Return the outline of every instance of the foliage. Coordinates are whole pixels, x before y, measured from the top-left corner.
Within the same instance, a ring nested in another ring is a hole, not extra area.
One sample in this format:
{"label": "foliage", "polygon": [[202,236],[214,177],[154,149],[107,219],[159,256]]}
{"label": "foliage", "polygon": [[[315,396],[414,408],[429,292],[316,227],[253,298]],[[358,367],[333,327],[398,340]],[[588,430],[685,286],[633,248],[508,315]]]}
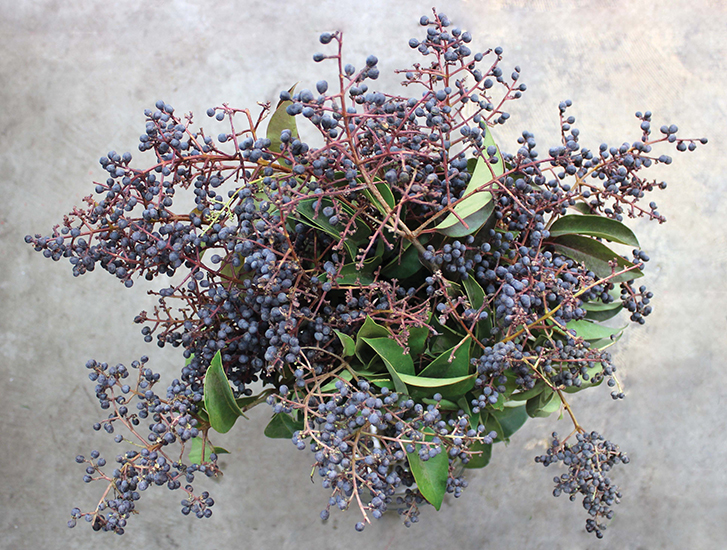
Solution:
{"label": "foliage", "polygon": [[[565,395],[606,382],[616,400],[624,397],[607,350],[624,329],[602,324],[626,308],[632,322],[643,323],[651,311],[652,292],[635,285],[649,259],[623,218],[635,216],[665,222],[654,202],[644,205],[645,194],[667,187],[643,177],[645,169],[672,161],[651,151],[655,145],[673,143],[679,151],[696,148],[696,140],[677,138],[676,126],[662,126],[659,138],[652,135],[651,112],[639,113],[639,139],[616,147],[583,148],[566,100],[559,105],[561,142],[541,157],[532,133],[522,132],[515,154],[501,151],[492,130],[510,119],[505,107],[525,92],[518,66],[508,76],[501,67],[502,48],[472,54],[471,37],[437,14],[420,19],[426,35],[408,44],[432,62],[403,71],[404,86],[418,90],[411,98],[368,90],[379,73],[374,55],[359,70],[341,60],[342,33],[324,33],[319,40],[334,50],[313,58],[337,63],[341,79],[335,92],[320,80],[315,90],[283,91],[275,108],[265,104],[259,114],[223,105],[206,113],[229,126],[214,139],[162,101],[148,111],[139,149],[156,159],[149,169],[131,168],[131,155],[111,152],[99,161],[109,177],[48,236],[28,236],[25,240],[51,259],[70,258],[75,276],[101,267],[130,288],[137,277],[159,281],[158,307],[135,318],[146,341],[183,348],[186,364],[163,398],[152,389],[160,377],[136,361],[137,382],[128,385],[129,369],[88,362],[101,407],[111,412],[96,429],[126,425],[141,451],[129,450],[109,476],[95,450],[87,464],[86,480],[104,479],[110,485],[97,509],[87,513],[74,508],[71,526],[82,516],[97,529],[122,533],[141,493],[153,484],[177,489],[200,473],[218,475],[217,454],[225,451],[209,443],[214,431],[227,433],[246,410],[267,401],[274,414],[264,434],[312,450],[316,469],[332,496],[320,517],[354,504],[363,516],[357,531],[389,509],[399,510],[407,525],[418,520],[419,506],[429,502],[438,510],[447,492],[458,497],[467,484],[462,471],[487,466],[495,443],[509,440],[529,417],[545,417],[561,409],[573,420],[579,456],[590,451],[585,430],[579,425]],[[209,518],[213,500],[186,485],[182,513]],[[587,528],[600,536],[611,508],[591,506]],[[197,206],[190,212],[171,210],[178,194],[193,194]],[[322,144],[315,148],[302,141],[299,124],[316,133]],[[621,459],[616,446],[595,436],[591,439]],[[252,396],[251,385],[260,381],[264,392]],[[559,487],[574,495],[578,488],[559,481]],[[151,422],[147,436],[139,432],[142,421]],[[591,473],[600,462],[584,458]],[[621,497],[614,488],[609,505]]]}

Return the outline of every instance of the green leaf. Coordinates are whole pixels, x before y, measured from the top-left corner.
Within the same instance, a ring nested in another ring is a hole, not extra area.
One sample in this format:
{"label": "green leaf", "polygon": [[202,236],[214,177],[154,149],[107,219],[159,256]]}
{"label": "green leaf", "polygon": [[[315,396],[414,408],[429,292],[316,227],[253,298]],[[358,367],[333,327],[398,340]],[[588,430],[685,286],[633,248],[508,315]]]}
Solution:
{"label": "green leaf", "polygon": [[239,416],[244,416],[236,402],[231,388],[222,366],[221,354],[219,350],[213,358],[204,379],[204,401],[211,427],[218,432],[225,433],[231,429]]}
{"label": "green leaf", "polygon": [[490,410],[482,410],[480,414],[482,424],[485,426],[484,434],[488,434],[493,431],[497,433],[496,441],[494,442],[504,441],[503,429],[498,420],[497,417],[492,414]]}
{"label": "green leaf", "polygon": [[408,345],[410,350],[410,354],[413,358],[417,357],[422,353],[423,353],[426,346],[427,337],[429,336],[429,328],[425,326],[421,327],[411,327],[409,330],[409,334]]}
{"label": "green leaf", "polygon": [[559,409],[561,405],[561,401],[557,392],[551,391],[544,391],[544,392],[528,400],[526,404],[526,409],[527,415],[534,418],[537,417],[546,417]]}
{"label": "green leaf", "polygon": [[517,431],[522,427],[528,418],[528,416],[525,405],[517,407],[506,407],[501,411],[490,411],[490,416],[497,419],[502,431],[497,433],[502,439],[506,441]]}
{"label": "green leaf", "polygon": [[429,404],[434,405],[439,405],[439,408],[443,410],[457,411],[460,407],[455,403],[446,399],[442,399],[438,401],[434,399],[430,398],[423,398],[422,402],[429,405]]}
{"label": "green leaf", "polygon": [[[296,208],[297,212],[303,216],[309,223],[307,224],[313,227],[325,232],[339,241],[341,240],[340,230],[345,229],[345,224],[341,221],[335,226],[331,225],[326,217],[322,213],[323,208],[327,206],[333,206],[333,201],[327,197],[323,198],[315,198],[305,199],[299,202]],[[367,241],[371,233],[370,229],[361,221],[356,220],[354,234],[348,234],[344,241],[344,245],[351,259],[354,260],[358,251],[359,245]],[[354,216],[354,211],[341,203],[337,205],[350,216]],[[316,213],[316,208],[318,204],[318,213]]]}
{"label": "green leaf", "polygon": [[575,320],[567,323],[566,328],[575,330],[578,336],[589,341],[593,341],[611,337],[623,331],[627,327],[615,328],[608,327],[598,324],[583,320]]}
{"label": "green leaf", "polygon": [[598,215],[584,214],[586,215],[566,215],[556,220],[549,229],[550,237],[556,237],[564,235],[588,235],[605,239],[609,241],[636,247],[640,247],[637,239],[633,232],[625,225],[618,221]]}
{"label": "green leaf", "polygon": [[355,351],[356,355],[364,365],[368,365],[376,354],[365,341],[364,338],[375,338],[388,337],[392,334],[389,329],[376,323],[368,315],[363,324],[359,329],[356,336],[356,346]]}
{"label": "green leaf", "polygon": [[608,320],[616,316],[624,308],[620,301],[614,304],[601,304],[599,305],[614,306],[609,308],[596,308],[586,307],[590,304],[583,304],[581,307],[586,310],[586,319],[599,322]]}
{"label": "green leaf", "polygon": [[398,254],[382,269],[382,274],[391,279],[403,280],[416,274],[422,267],[416,247],[410,246],[401,254],[400,258]]}
{"label": "green leaf", "polygon": [[204,407],[204,403],[202,403],[202,407],[198,405],[198,409],[194,414],[195,417],[205,423],[209,425],[210,424],[209,417]]}
{"label": "green leaf", "polygon": [[536,383],[535,387],[529,390],[523,391],[525,392],[513,393],[510,397],[510,401],[526,401],[536,396],[541,394],[546,388],[545,384],[540,383]]}
{"label": "green leaf", "polygon": [[601,377],[599,381],[594,383],[593,381],[593,377],[598,374],[603,372],[603,367],[601,364],[597,364],[587,369],[587,373],[590,379],[582,381],[581,386],[568,386],[564,387],[562,391],[569,393],[575,393],[584,389],[597,386],[601,384],[606,377]]}
{"label": "green leaf", "polygon": [[[467,381],[472,381],[472,388],[474,385],[474,380],[477,375],[475,374],[450,378],[431,378],[400,373],[398,373],[402,381],[408,385],[420,388],[441,388]],[[469,391],[470,388],[463,391]]]}
{"label": "green leaf", "polygon": [[583,214],[590,214],[591,212],[591,208],[587,203],[578,201],[571,207],[574,209],[578,211]]}
{"label": "green leaf", "polygon": [[337,335],[343,347],[343,357],[347,357],[355,355],[355,348],[356,344],[352,337],[336,329],[333,330]]}
{"label": "green leaf", "polygon": [[357,339],[366,338],[377,338],[392,335],[389,329],[377,323],[368,315],[357,333]]}
{"label": "green leaf", "polygon": [[397,390],[392,380],[388,378],[382,378],[380,379],[369,379],[369,382],[379,387],[385,387],[392,391]]}
{"label": "green leaf", "polygon": [[597,349],[602,350],[614,344],[620,339],[624,332],[620,332],[614,336],[597,340],[590,341],[591,347],[593,349]]}
{"label": "green leaf", "polygon": [[228,278],[233,281],[236,281],[235,286],[239,285],[243,280],[252,278],[255,272],[245,272],[244,263],[241,262],[239,266],[235,267],[231,262],[225,262],[220,271],[220,276]]}
{"label": "green leaf", "polygon": [[235,399],[237,406],[242,410],[247,408],[251,408],[264,401],[265,401],[269,392],[264,392],[257,395],[249,396],[245,396]]}
{"label": "green leaf", "polygon": [[503,393],[499,393],[498,396],[496,403],[492,404],[493,403],[488,404],[488,410],[493,410],[500,411],[504,410],[506,401],[505,396]]}
{"label": "green leaf", "polygon": [[[203,438],[198,436],[192,439],[188,457],[191,463],[196,464],[200,464],[203,462],[208,462],[212,453],[218,454],[229,454],[229,451],[221,447],[214,447],[208,442],[205,446],[204,443]],[[202,452],[204,446],[204,461],[202,458]]]}
{"label": "green leaf", "polygon": [[[387,182],[375,183],[375,186],[385,201],[390,210],[395,208],[395,198]],[[382,214],[386,214],[386,209],[376,197],[369,189],[363,190],[363,192]]]}
{"label": "green leaf", "polygon": [[[274,112],[269,121],[266,133],[266,137],[272,142],[269,148],[273,153],[278,153],[282,143],[280,139],[281,132],[286,129],[290,130],[293,138],[299,138],[295,116],[288,115],[286,111],[287,107],[292,104],[292,101],[279,101]],[[292,95],[297,83],[287,91]]]}
{"label": "green leaf", "polygon": [[[342,266],[339,275],[335,280],[335,284],[339,286],[366,286],[371,285],[374,281],[374,272],[376,268],[381,263],[381,258],[375,256],[365,260],[360,270],[357,266],[358,262],[354,262],[348,263]],[[329,277],[324,273],[317,277],[324,283]]]}
{"label": "green leaf", "polygon": [[422,380],[451,380],[455,379],[458,381],[437,385],[433,382],[406,383],[412,387],[429,388],[429,390],[412,391],[412,397],[420,397],[425,396],[430,397],[435,393],[441,393],[444,398],[455,398],[472,389],[476,375],[469,375],[469,346],[465,343],[457,349],[450,364],[449,360],[454,347],[442,353],[427,365],[417,376]]}
{"label": "green leaf", "polygon": [[397,392],[407,394],[407,388],[400,375],[409,375],[413,377],[415,372],[413,361],[410,355],[404,353],[404,349],[396,342],[393,339],[381,337],[383,338],[363,338],[364,342],[371,346],[375,351],[384,361],[387,370],[390,374]]}
{"label": "green leaf", "polygon": [[404,353],[404,348],[391,338],[385,337],[377,338],[363,338],[364,342],[368,344],[384,361],[388,368],[392,369],[397,373],[402,373],[414,376],[415,371],[412,358],[409,354]]}
{"label": "green leaf", "polygon": [[[617,254],[601,243],[591,238],[578,235],[563,235],[549,241],[558,252],[578,262],[582,263],[599,277],[604,279],[612,274],[612,270],[608,262],[616,260],[618,266],[617,271],[634,265]],[[623,282],[643,276],[643,272],[637,269],[628,272],[612,278],[608,281],[615,283]]]}
{"label": "green leaf", "polygon": [[469,276],[461,282],[464,288],[471,306],[473,309],[478,310],[482,307],[485,299],[485,292],[479,284],[473,277]]}
{"label": "green leaf", "polygon": [[[410,468],[416,482],[418,488],[424,498],[438,510],[440,509],[445,492],[446,494],[447,481],[449,473],[449,462],[447,454],[444,449],[437,455],[424,461],[420,458],[419,454],[422,444],[416,444],[415,451],[407,455]],[[431,441],[434,435],[425,435],[425,441]],[[428,428],[423,431],[433,434]]]}
{"label": "green leaf", "polygon": [[[498,147],[495,157],[499,160],[494,165],[484,159],[478,159],[464,193],[465,198],[458,201],[452,210],[466,223],[462,223],[454,213],[450,212],[443,221],[435,227],[439,232],[451,237],[463,237],[476,232],[485,223],[494,210],[494,204],[491,192],[484,190],[476,191],[481,187],[497,179],[504,174],[504,162]],[[483,147],[496,146],[490,129],[486,126]]]}
{"label": "green leaf", "polygon": [[463,466],[467,469],[475,469],[482,468],[488,465],[490,461],[492,452],[492,444],[485,444],[481,442],[475,442],[470,446],[469,450],[473,452],[478,452],[481,454],[472,454],[468,463]]}
{"label": "green leaf", "polygon": [[613,309],[617,309],[623,306],[619,299],[609,303],[605,303],[598,301],[590,302],[586,302],[581,305],[582,308],[588,311],[608,311]]}
{"label": "green leaf", "polygon": [[469,424],[471,429],[477,430],[479,422],[480,416],[479,414],[473,414],[470,405],[471,398],[467,395],[463,395],[465,396],[460,397],[457,403],[467,415],[469,420]]}
{"label": "green leaf", "polygon": [[295,431],[303,430],[303,422],[294,420],[290,415],[283,413],[274,414],[264,431],[264,435],[270,438],[291,439]]}
{"label": "green leaf", "polygon": [[511,396],[515,390],[519,388],[517,380],[517,375],[509,369],[507,369],[504,374],[505,378],[504,386],[506,391],[498,393],[504,396],[504,401],[503,406],[517,406],[509,401]]}
{"label": "green leaf", "polygon": [[430,339],[429,351],[435,355],[440,354],[448,350],[450,350],[462,340],[465,336],[458,333],[449,327],[440,324],[436,316],[433,316],[431,320],[430,325],[437,331],[438,335],[433,335]]}
{"label": "green leaf", "polygon": [[348,381],[352,380],[353,376],[352,372],[348,370],[343,370],[337,377],[333,377],[332,380],[320,388],[320,391],[325,393],[330,392],[337,390],[336,386],[336,382],[340,379]]}
{"label": "green leaf", "polygon": [[[469,345],[463,344],[454,352],[454,346],[442,353],[432,361],[421,371],[420,376],[432,378],[447,378],[467,376],[469,372],[470,365],[469,360]],[[448,361],[453,354],[452,362]]]}
{"label": "green leaf", "polygon": [[[473,309],[478,310],[482,307],[485,301],[485,293],[481,286],[474,278],[470,276],[463,280],[462,283],[471,306]],[[491,336],[492,320],[491,312],[486,309],[482,310],[488,314],[487,318],[476,321],[474,333],[477,339],[489,338]]]}

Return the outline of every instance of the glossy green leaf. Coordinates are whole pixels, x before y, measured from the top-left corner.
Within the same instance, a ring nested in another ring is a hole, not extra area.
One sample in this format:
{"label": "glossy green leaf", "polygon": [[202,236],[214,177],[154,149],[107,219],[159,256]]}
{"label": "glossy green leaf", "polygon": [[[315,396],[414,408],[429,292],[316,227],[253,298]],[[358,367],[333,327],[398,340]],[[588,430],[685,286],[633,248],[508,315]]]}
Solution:
{"label": "glossy green leaf", "polygon": [[450,378],[431,378],[400,373],[399,374],[401,380],[405,383],[410,386],[421,388],[443,388],[467,381],[471,381],[474,387],[474,379],[476,378],[476,374],[469,375]]}
{"label": "glossy green leaf", "polygon": [[602,383],[605,378],[603,376],[596,382],[593,381],[593,377],[603,372],[603,366],[599,363],[587,369],[587,374],[589,379],[582,381],[580,386],[568,386],[564,387],[562,391],[569,393],[575,393],[585,389],[593,387],[598,386]]}
{"label": "glossy green leaf", "polygon": [[194,413],[193,413],[196,418],[209,425],[210,424],[209,417],[204,407],[204,403],[203,402],[201,408],[198,404],[198,410]]}
{"label": "glossy green leaf", "polygon": [[[601,243],[591,238],[578,235],[563,235],[549,241],[557,252],[583,264],[601,278],[607,278],[613,273],[608,261],[617,260],[617,271],[634,265],[617,254]],[[643,272],[635,269],[626,273],[610,278],[609,281],[615,283],[623,282],[643,276]]]}
{"label": "glossy green leaf", "polygon": [[373,348],[380,357],[397,372],[414,376],[415,372],[413,362],[409,354],[404,353],[404,349],[393,339],[386,337],[381,337],[377,338],[362,338],[366,343]]}
{"label": "glossy green leaf", "polygon": [[438,405],[441,410],[455,411],[459,410],[459,406],[455,403],[451,401],[446,399],[442,399],[438,401],[432,398],[423,398],[422,402],[428,405]]}
{"label": "glossy green leaf", "polygon": [[343,347],[343,351],[342,353],[343,357],[347,357],[355,355],[355,347],[356,345],[354,339],[350,336],[334,328],[334,331],[338,337]]}
{"label": "glossy green leaf", "polygon": [[395,341],[387,337],[383,338],[363,338],[364,342],[373,348],[376,353],[383,359],[387,370],[390,374],[397,392],[408,394],[406,386],[401,377],[403,375],[408,375],[413,376],[415,372],[413,361],[410,355],[404,353],[404,349]]}
{"label": "glossy green leaf", "polygon": [[518,377],[512,370],[506,369],[505,373],[504,371],[505,380],[504,384],[505,390],[504,392],[497,392],[504,396],[504,406],[516,406],[515,404],[509,401],[511,396],[515,390],[519,389]]}
{"label": "glossy green leaf", "polygon": [[415,246],[409,246],[401,255],[401,257],[397,254],[389,263],[382,268],[382,274],[390,279],[403,280],[414,275],[423,267],[419,259],[419,253]]}
{"label": "glossy green leaf", "polygon": [[290,415],[283,413],[277,413],[279,414],[274,414],[264,431],[264,435],[270,438],[291,439],[295,431],[303,430],[303,422],[294,420]]}
{"label": "glossy green leaf", "polygon": [[431,337],[430,340],[429,351],[434,355],[438,355],[448,350],[450,350],[462,340],[466,336],[460,334],[454,330],[447,326],[441,325],[438,320],[435,314],[431,319],[430,324],[438,334]]}
{"label": "glossy green leaf", "polygon": [[619,299],[609,303],[605,303],[598,301],[590,302],[586,302],[581,305],[582,308],[588,311],[607,311],[620,308],[623,305]]}
{"label": "glossy green leaf", "polygon": [[[281,143],[280,136],[282,131],[286,129],[291,130],[291,135],[295,138],[299,138],[296,119],[286,112],[287,107],[292,104],[292,101],[279,101],[274,112],[270,118],[265,136],[272,142],[269,148],[273,153],[278,153],[281,149]],[[292,94],[297,84],[287,90]]]}
{"label": "glossy green leaf", "polygon": [[[374,273],[381,261],[381,258],[376,256],[366,259],[360,269],[358,267],[358,262],[351,262],[343,265],[335,278],[335,284],[340,287],[355,286],[353,287],[364,286],[368,286],[374,282]],[[323,273],[316,275],[321,282],[329,281],[329,277],[327,273]]]}
{"label": "glossy green leaf", "polygon": [[[191,463],[196,464],[200,464],[203,462],[208,462],[213,451],[216,455],[224,454],[229,454],[229,451],[221,447],[213,447],[209,442],[205,445],[202,437],[199,436],[192,439],[188,457]],[[203,446],[204,448],[204,461],[202,457]]]}
{"label": "glossy green leaf", "polygon": [[[469,346],[465,343],[455,350],[453,347],[443,352],[421,371],[420,376],[431,378],[447,378],[467,376],[469,372],[470,365],[469,360]],[[450,363],[450,357],[453,357]]]}
{"label": "glossy green leaf", "polygon": [[529,417],[546,417],[559,409],[561,405],[561,401],[559,396],[556,392],[548,390],[528,400],[526,404],[526,411]]}
{"label": "glossy green leaf", "polygon": [[[322,231],[340,241],[341,237],[340,231],[345,228],[345,224],[341,221],[335,226],[329,223],[328,219],[322,213],[323,208],[327,206],[333,206],[333,201],[329,198],[325,197],[321,199],[317,198],[305,199],[299,202],[296,208],[297,212],[303,216],[309,225]],[[355,259],[359,246],[368,240],[371,233],[370,229],[362,222],[356,221],[355,224],[356,228],[352,234],[348,234],[343,244],[347,251],[351,260]],[[353,216],[354,211],[339,202],[338,206],[345,211],[348,215]]]}
{"label": "glossy green leaf", "polygon": [[392,391],[396,390],[396,386],[392,380],[388,378],[375,378],[373,379],[369,379],[370,383],[381,388],[381,387],[385,387]]}
{"label": "glossy green leaf", "polygon": [[348,370],[344,370],[339,374],[335,377],[331,379],[331,381],[321,387],[320,391],[324,393],[336,391],[336,382],[341,379],[348,381],[352,380],[353,376],[352,372]]}
{"label": "glossy green leaf", "polygon": [[489,415],[497,420],[502,431],[497,434],[506,441],[516,432],[522,427],[528,418],[525,404],[518,407],[506,407],[501,411],[490,411]]}
{"label": "glossy green leaf", "polygon": [[589,304],[585,304],[581,307],[586,310],[586,319],[599,322],[608,320],[616,316],[624,308],[620,301],[614,304],[604,304],[609,306],[613,305],[616,307],[606,308],[595,308],[585,307]]}
{"label": "glossy green leaf", "polygon": [[[457,381],[439,385],[434,382],[414,383],[405,382],[412,387],[412,398],[432,397],[435,393],[439,393],[445,398],[456,398],[462,395],[474,387],[475,374],[469,375],[470,364],[469,359],[469,346],[465,343],[455,350],[451,364],[449,360],[452,355],[453,347],[443,352],[421,371],[418,376],[421,380],[430,380],[457,379]],[[413,388],[421,388],[417,390]]]}
{"label": "glossy green leaf", "polygon": [[357,338],[377,338],[392,335],[389,329],[377,323],[369,316],[367,316],[363,324],[357,333]]}
{"label": "glossy green leaf", "polygon": [[598,215],[585,214],[583,215],[566,215],[556,220],[549,228],[550,235],[552,238],[564,235],[587,235],[602,238],[609,241],[636,247],[640,247],[637,239],[633,232],[625,225],[619,221]]}
{"label": "glossy green leaf", "polygon": [[470,404],[471,400],[471,394],[469,394],[459,398],[457,403],[462,410],[467,414],[469,421],[470,428],[476,430],[478,427],[480,416],[479,414],[473,414]]}
{"label": "glossy green leaf", "polygon": [[482,307],[485,299],[485,292],[476,280],[470,276],[463,280],[462,284],[464,288],[471,306],[473,309],[478,310]]}
{"label": "glossy green leaf", "polygon": [[[440,509],[445,492],[446,494],[447,481],[449,473],[449,462],[446,450],[443,449],[439,454],[425,461],[420,458],[419,454],[422,444],[416,444],[415,451],[407,455],[409,466],[418,488],[424,498],[438,510]],[[434,435],[425,435],[425,441],[431,441]],[[433,433],[430,429],[425,429],[425,431]]]}
{"label": "glossy green leaf", "polygon": [[[451,237],[463,237],[476,232],[487,220],[494,210],[494,204],[491,192],[486,190],[477,190],[503,175],[505,167],[499,147],[495,156],[498,160],[494,165],[484,159],[478,159],[464,193],[465,198],[458,201],[453,210],[457,215],[451,212],[435,227],[439,232]],[[486,127],[486,131],[483,141],[483,148],[496,145],[490,129]]]}
{"label": "glossy green leaf", "polygon": [[265,401],[269,392],[266,391],[260,394],[251,396],[245,396],[234,399],[237,405],[244,413],[244,410],[251,408]]}
{"label": "glossy green leaf", "polygon": [[498,397],[497,401],[493,404],[494,403],[488,403],[488,410],[502,411],[505,407],[506,401],[505,395],[501,393],[498,393]]}
{"label": "glossy green leaf", "polygon": [[410,351],[410,355],[414,358],[418,357],[425,350],[427,338],[429,335],[429,328],[425,326],[421,327],[413,327],[409,329],[409,335],[408,344]]}
{"label": "glossy green leaf", "polygon": [[[379,182],[374,185],[381,195],[389,209],[394,209],[396,203],[392,192],[388,183],[384,182]],[[386,208],[370,190],[366,188],[363,192],[382,214],[386,214]]]}
{"label": "glossy green leaf", "polygon": [[230,262],[226,262],[220,270],[220,276],[223,278],[228,278],[233,281],[235,281],[235,285],[240,285],[246,279],[252,279],[254,272],[245,272],[244,265],[241,261],[240,266],[236,267]]}
{"label": "glossy green leaf", "polygon": [[365,341],[364,338],[379,338],[392,336],[389,329],[377,323],[367,316],[363,324],[359,329],[356,335],[356,346],[355,351],[356,355],[364,365],[368,365],[376,354]]}
{"label": "glossy green leaf", "polygon": [[605,338],[597,340],[590,341],[591,348],[603,350],[604,349],[611,346],[619,340],[623,334],[623,332],[619,332],[619,333],[609,338]]}
{"label": "glossy green leaf", "polygon": [[537,383],[532,389],[516,393],[513,393],[510,397],[510,401],[526,401],[536,396],[541,394],[546,388],[545,384],[541,383]]}
{"label": "glossy green leaf", "polygon": [[469,450],[476,454],[472,454],[468,463],[463,466],[467,469],[475,469],[482,468],[488,465],[490,461],[492,452],[492,444],[486,444],[479,442],[475,442],[470,446]]}
{"label": "glossy green leaf", "polygon": [[591,208],[588,204],[584,202],[578,201],[571,207],[574,209],[583,214],[591,214]]}
{"label": "glossy green leaf", "polygon": [[566,328],[575,330],[578,336],[586,340],[591,341],[609,338],[623,331],[627,327],[614,328],[605,326],[585,320],[575,320],[567,323]]}
{"label": "glossy green leaf", "polygon": [[209,417],[210,424],[215,431],[226,434],[232,427],[239,416],[244,416],[237,404],[222,365],[221,354],[218,350],[213,358],[204,379],[204,399],[205,407]]}

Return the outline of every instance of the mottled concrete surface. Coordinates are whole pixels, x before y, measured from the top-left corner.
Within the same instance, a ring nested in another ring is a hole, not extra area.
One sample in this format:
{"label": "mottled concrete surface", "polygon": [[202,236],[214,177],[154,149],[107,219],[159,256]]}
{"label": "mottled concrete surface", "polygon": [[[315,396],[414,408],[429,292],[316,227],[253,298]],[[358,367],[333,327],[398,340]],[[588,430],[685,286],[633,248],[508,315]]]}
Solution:
{"label": "mottled concrete surface", "polygon": [[420,524],[407,530],[394,515],[358,534],[353,529],[354,513],[334,514],[326,525],[317,520],[326,493],[308,480],[311,458],[284,441],[265,439],[262,433],[269,411],[257,410],[223,439],[233,454],[224,459],[226,475],[212,487],[217,503],[212,520],[197,521],[178,514],[180,494],[156,490],[145,496],[124,537],[94,533],[83,524],[73,531],[65,527],[71,506],[91,506],[97,490],[81,483],[83,471],[72,458],[97,446],[113,458],[115,445],[90,429],[98,413],[83,365],[88,357],[124,363],[146,352],[167,377],[180,368],[177,353],[145,345],[131,321],[136,312],[152,305],[141,284],[129,291],[99,271],[75,281],[67,263],[52,264],[21,241],[27,233],[46,232],[104,175],[96,160],[110,149],[134,151],[143,126],[142,110],[161,98],[208,126],[205,108],[223,103],[253,107],[299,80],[309,86],[332,69],[312,63],[319,31],[344,29],[347,57],[357,65],[371,52],[381,58],[381,89],[391,90],[399,82],[392,72],[416,59],[405,43],[420,32],[415,21],[431,9],[431,1],[182,1],[1,1],[0,13],[0,419],[0,547],[9,549],[172,548],[539,548],[718,549],[727,542],[727,524],[724,357],[727,353],[725,335],[725,172],[727,6],[721,1],[451,1],[441,8],[458,24],[473,31],[475,48],[505,47],[505,67],[519,64],[529,91],[512,108],[513,119],[498,135],[508,150],[521,130],[533,130],[544,150],[557,139],[557,101],[571,97],[585,146],[633,141],[639,135],[634,111],[651,109],[656,125],[676,122],[687,136],[710,138],[710,144],[689,155],[673,152],[675,164],[653,176],[671,183],[657,199],[668,224],[635,224],[651,258],[647,280],[655,292],[655,314],[618,344],[617,357],[629,398],[614,404],[604,388],[572,399],[583,425],[604,432],[631,454],[632,464],[613,472],[625,496],[602,542],[585,533],[581,505],[550,497],[554,472],[532,462],[551,430],[569,431],[565,420],[539,419],[518,433],[508,448],[498,447],[490,467],[472,476],[470,487],[459,501],[447,500],[439,513],[424,510]]}

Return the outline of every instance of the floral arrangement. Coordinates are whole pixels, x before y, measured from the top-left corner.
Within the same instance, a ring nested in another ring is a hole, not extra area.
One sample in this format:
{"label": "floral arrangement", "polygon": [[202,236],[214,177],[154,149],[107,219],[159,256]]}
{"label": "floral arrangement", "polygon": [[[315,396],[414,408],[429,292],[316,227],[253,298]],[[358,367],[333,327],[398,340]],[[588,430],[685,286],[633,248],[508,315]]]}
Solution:
{"label": "floral arrangement", "polygon": [[[642,324],[651,311],[652,292],[638,284],[649,258],[623,219],[638,217],[665,222],[648,194],[667,187],[643,176],[649,167],[672,162],[655,147],[673,145],[678,151],[693,150],[701,140],[679,138],[674,125],[654,131],[651,112],[636,113],[640,126],[634,142],[585,149],[568,100],[558,105],[561,140],[542,155],[531,132],[523,131],[514,154],[499,149],[496,129],[511,117],[505,108],[526,91],[518,68],[503,70],[501,47],[473,53],[471,36],[437,13],[420,19],[423,36],[408,43],[424,60],[401,72],[409,97],[370,90],[379,74],[377,57],[369,56],[360,69],[342,61],[342,33],[323,33],[319,41],[330,49],[313,59],[338,64],[338,82],[282,92],[277,106],[264,104],[258,112],[223,105],[206,111],[216,132],[192,128],[192,115],[180,116],[163,100],[145,112],[146,125],[137,149],[151,158],[149,168],[133,168],[131,154],[110,152],[99,160],[108,177],[47,236],[27,236],[26,241],[52,260],[69,259],[75,276],[100,268],[130,288],[138,276],[157,283],[158,306],[135,317],[145,341],[181,348],[186,361],[179,376],[164,388],[144,357],[126,367],[90,360],[86,366],[105,416],[92,426],[132,445],[109,466],[97,450],[75,459],[86,468],[84,482],[102,481],[107,489],[92,511],[72,510],[71,528],[82,518],[96,530],[123,533],[140,497],[155,485],[183,491],[182,514],[209,518],[214,501],[207,492],[194,493],[194,477],[219,475],[218,456],[227,451],[213,444],[215,432],[226,433],[252,406],[270,406],[272,417],[264,433],[312,452],[314,473],[331,493],[320,514],[324,521],[332,508],[358,509],[357,531],[388,510],[398,510],[407,526],[417,521],[423,504],[439,508],[447,493],[457,498],[467,486],[466,470],[485,467],[498,443],[508,441],[527,419],[560,412],[571,417],[574,429],[535,460],[546,466],[562,461],[566,472],[555,478],[555,495],[583,496],[587,530],[600,537],[622,494],[611,479],[611,467],[629,461],[616,445],[580,425],[569,402],[571,394],[606,383],[614,400],[625,397],[608,350],[625,329],[608,322],[625,309],[631,322]],[[302,134],[310,135],[320,146],[305,143]],[[174,207],[192,197],[194,206]]]}

